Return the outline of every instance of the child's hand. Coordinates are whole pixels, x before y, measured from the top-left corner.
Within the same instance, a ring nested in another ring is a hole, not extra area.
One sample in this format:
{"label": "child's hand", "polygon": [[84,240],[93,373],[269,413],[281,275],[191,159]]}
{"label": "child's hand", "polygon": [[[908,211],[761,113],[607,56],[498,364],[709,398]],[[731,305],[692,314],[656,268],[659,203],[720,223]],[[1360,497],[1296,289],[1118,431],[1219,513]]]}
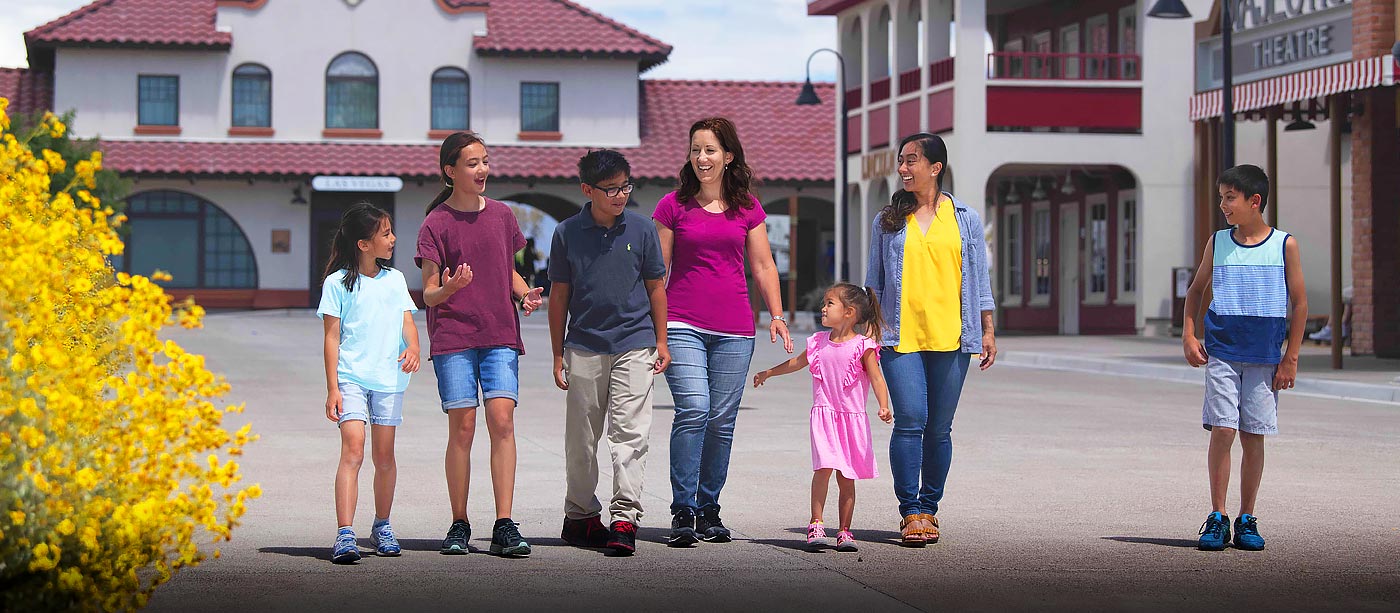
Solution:
{"label": "child's hand", "polygon": [[542,287],[537,287],[529,290],[521,299],[522,307],[524,311],[524,315],[528,316],[542,305],[543,300],[541,296],[543,289]]}
{"label": "child's hand", "polygon": [[562,355],[553,357],[553,365],[552,369],[555,384],[559,389],[567,391],[569,387],[567,380],[567,374]]}
{"label": "child's hand", "polygon": [[1289,389],[1294,387],[1297,373],[1298,363],[1296,357],[1290,358],[1286,356],[1281,361],[1277,367],[1273,381],[1272,390],[1278,391]]}
{"label": "child's hand", "polygon": [[754,387],[756,388],[764,384],[764,382],[770,377],[769,370],[764,370],[755,374],[754,381]]}
{"label": "child's hand", "polygon": [[398,356],[397,360],[402,366],[402,371],[406,373],[414,373],[418,371],[420,367],[420,359],[418,347],[408,347]]}
{"label": "child's hand", "polygon": [[888,407],[880,407],[878,411],[878,418],[885,423],[889,424],[893,422],[892,410]]}
{"label": "child's hand", "polygon": [[443,286],[450,292],[455,292],[465,287],[471,283],[473,278],[471,267],[465,264],[459,264],[455,270],[450,268],[444,271]]}
{"label": "child's hand", "polygon": [[669,366],[672,360],[667,344],[663,343],[657,347],[657,358],[652,368],[653,375],[660,374]]}
{"label": "child's hand", "polygon": [[327,420],[338,423],[343,407],[343,400],[342,395],[339,389],[334,389],[328,393],[327,399],[325,404]]}
{"label": "child's hand", "polygon": [[1183,341],[1183,348],[1186,360],[1193,367],[1198,367],[1207,363],[1208,357],[1206,352],[1200,341],[1193,336],[1186,336]]}

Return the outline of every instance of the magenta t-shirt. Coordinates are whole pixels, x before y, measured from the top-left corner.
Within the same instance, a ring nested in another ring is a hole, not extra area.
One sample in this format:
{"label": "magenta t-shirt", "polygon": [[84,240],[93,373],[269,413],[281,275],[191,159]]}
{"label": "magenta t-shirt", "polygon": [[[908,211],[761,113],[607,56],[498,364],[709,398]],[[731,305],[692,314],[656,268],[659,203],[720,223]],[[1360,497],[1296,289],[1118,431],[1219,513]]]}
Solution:
{"label": "magenta t-shirt", "polygon": [[763,224],[766,216],[759,202],[752,198],[752,208],[732,207],[721,214],[708,212],[694,200],[679,202],[674,190],[658,202],[652,218],[674,232],[670,275],[667,287],[668,321],[680,322],[717,333],[751,336],[756,332],[748,296],[745,269],[745,245],[748,231]]}
{"label": "magenta t-shirt", "polygon": [[510,347],[524,354],[518,318],[511,287],[514,269],[514,255],[527,244],[513,213],[505,203],[487,198],[481,212],[462,212],[442,203],[427,215],[419,231],[415,262],[421,269],[425,260],[436,262],[443,271],[464,263],[472,268],[474,280],[442,303],[426,310],[431,356],[454,353],[473,348]]}

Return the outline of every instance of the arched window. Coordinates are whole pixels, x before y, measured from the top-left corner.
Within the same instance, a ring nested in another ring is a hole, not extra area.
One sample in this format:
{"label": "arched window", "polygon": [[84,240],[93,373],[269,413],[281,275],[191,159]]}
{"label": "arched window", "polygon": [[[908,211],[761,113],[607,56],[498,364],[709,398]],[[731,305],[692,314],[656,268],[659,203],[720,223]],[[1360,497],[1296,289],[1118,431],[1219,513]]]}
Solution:
{"label": "arched window", "polygon": [[433,73],[431,83],[431,130],[467,130],[469,126],[469,108],[470,84],[468,74],[461,69],[450,67],[443,67]]}
{"label": "arched window", "polygon": [[232,83],[232,125],[236,127],[271,127],[271,73],[266,67],[256,64],[243,64],[234,69]]}
{"label": "arched window", "polygon": [[252,249],[242,230],[222,209],[208,201],[190,194],[167,190],[140,193],[129,198],[126,210],[128,234],[124,253],[114,259],[114,267],[122,271],[147,275],[158,269],[170,272],[174,278],[167,286],[179,288],[258,288],[258,272]]}
{"label": "arched window", "polygon": [[378,73],[374,64],[367,56],[354,52],[346,52],[333,59],[329,65],[326,74],[326,128],[378,129]]}

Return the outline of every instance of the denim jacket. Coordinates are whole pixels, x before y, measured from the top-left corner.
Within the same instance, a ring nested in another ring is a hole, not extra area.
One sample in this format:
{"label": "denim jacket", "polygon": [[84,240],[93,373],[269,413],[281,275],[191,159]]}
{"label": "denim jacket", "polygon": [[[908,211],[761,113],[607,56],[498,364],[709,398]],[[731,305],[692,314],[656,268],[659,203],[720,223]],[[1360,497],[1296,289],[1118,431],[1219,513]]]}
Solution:
{"label": "denim jacket", "polygon": [[[961,321],[960,350],[965,353],[982,353],[982,331],[981,312],[995,310],[991,289],[983,224],[978,214],[951,195],[944,192],[952,201],[962,243],[961,292]],[[891,347],[899,344],[901,296],[906,228],[902,226],[896,233],[883,232],[878,215],[872,223],[871,240],[865,284],[873,289],[879,301],[886,326],[882,336],[881,345]]]}

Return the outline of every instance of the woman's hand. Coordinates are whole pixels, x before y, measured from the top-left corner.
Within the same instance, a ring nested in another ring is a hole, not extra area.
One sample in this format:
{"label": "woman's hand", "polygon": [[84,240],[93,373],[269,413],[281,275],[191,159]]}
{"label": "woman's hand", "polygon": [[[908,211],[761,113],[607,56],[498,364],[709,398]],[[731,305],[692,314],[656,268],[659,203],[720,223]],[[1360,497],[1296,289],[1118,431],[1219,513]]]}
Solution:
{"label": "woman's hand", "polygon": [[770,342],[776,342],[779,335],[784,340],[783,346],[786,352],[790,354],[794,352],[794,346],[785,321],[779,319],[775,319],[770,322]]}
{"label": "woman's hand", "polygon": [[994,365],[997,353],[997,351],[994,332],[985,332],[982,340],[983,350],[980,356],[980,370],[985,371]]}
{"label": "woman's hand", "polygon": [[338,422],[343,408],[343,398],[339,389],[332,389],[328,394],[325,406],[327,419],[333,422]]}

